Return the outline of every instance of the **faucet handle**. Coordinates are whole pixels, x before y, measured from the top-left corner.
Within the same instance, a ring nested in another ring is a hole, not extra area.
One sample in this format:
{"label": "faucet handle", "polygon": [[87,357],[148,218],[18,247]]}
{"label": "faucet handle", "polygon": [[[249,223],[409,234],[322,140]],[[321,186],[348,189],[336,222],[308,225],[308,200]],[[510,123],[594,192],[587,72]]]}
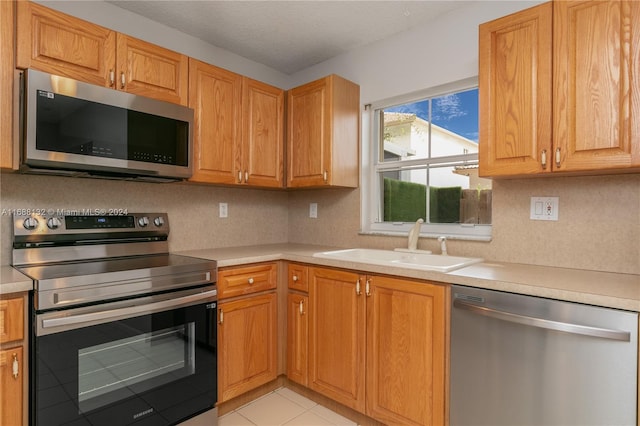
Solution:
{"label": "faucet handle", "polygon": [[436,239],[440,242],[441,250],[441,255],[445,256],[448,255],[447,250],[446,244],[447,238],[446,236],[440,236]]}

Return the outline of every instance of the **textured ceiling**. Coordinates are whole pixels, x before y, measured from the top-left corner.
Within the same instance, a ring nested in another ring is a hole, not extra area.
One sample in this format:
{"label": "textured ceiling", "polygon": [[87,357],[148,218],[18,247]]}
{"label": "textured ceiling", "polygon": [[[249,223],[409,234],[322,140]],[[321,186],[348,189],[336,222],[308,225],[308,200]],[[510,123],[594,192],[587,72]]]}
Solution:
{"label": "textured ceiling", "polygon": [[108,1],[110,3],[203,40],[211,44],[270,67],[286,74],[291,74],[346,52],[430,21],[447,12],[468,5],[472,1],[327,1],[278,1],[274,0],[252,1],[184,1],[129,0],[125,1]]}

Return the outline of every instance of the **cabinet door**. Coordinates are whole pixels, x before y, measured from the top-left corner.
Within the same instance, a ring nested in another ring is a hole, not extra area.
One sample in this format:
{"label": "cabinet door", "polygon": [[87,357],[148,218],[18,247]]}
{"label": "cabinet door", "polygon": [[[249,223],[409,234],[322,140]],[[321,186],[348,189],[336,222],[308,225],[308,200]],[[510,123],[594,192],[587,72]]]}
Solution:
{"label": "cabinet door", "polygon": [[[19,425],[23,424],[22,418],[23,414],[23,347],[17,347],[0,351],[0,384],[2,391],[0,394],[0,424],[5,425]],[[17,365],[17,377],[14,376],[14,365]]]}
{"label": "cabinet door", "polygon": [[287,322],[287,375],[289,379],[307,387],[308,383],[308,307],[309,297],[294,293],[288,293],[288,299]]}
{"label": "cabinet door", "polygon": [[330,143],[331,127],[330,114],[331,92],[328,86],[328,79],[324,78],[293,89],[288,92],[288,112],[287,153],[288,161],[287,186],[292,187],[317,186],[325,185],[328,177],[331,156]]}
{"label": "cabinet door", "polygon": [[240,159],[241,151],[240,139],[241,135],[241,102],[242,76],[190,58],[189,106],[195,110],[194,143],[194,169],[191,181],[213,183],[232,184],[241,183]]}
{"label": "cabinet door", "polygon": [[218,345],[219,350],[218,359],[218,372],[219,382],[218,401],[223,402],[275,379],[277,375],[277,301],[276,294],[272,292],[267,294],[219,304]]}
{"label": "cabinet door", "polygon": [[370,295],[367,300],[367,414],[387,424],[420,425],[445,425],[445,330],[446,325],[445,296],[445,286],[414,282],[392,278],[376,276],[370,279]]}
{"label": "cabinet door", "polygon": [[188,57],[173,51],[121,34],[117,34],[117,88],[131,93],[187,106],[188,100]]}
{"label": "cabinet door", "polygon": [[14,144],[15,139],[13,133],[13,104],[14,40],[14,31],[15,27],[14,22],[15,15],[14,10],[15,2],[9,1],[0,1],[0,63],[2,63],[2,67],[0,67],[0,100],[0,168],[7,169],[13,169],[18,167],[17,160],[17,144]]}
{"label": "cabinet door", "polygon": [[480,25],[479,32],[479,171],[481,176],[505,176],[533,174],[551,171],[552,151],[552,117],[552,66],[552,6],[550,2]]}
{"label": "cabinet door", "polygon": [[112,86],[110,75],[115,72],[116,33],[107,29],[53,10],[31,2],[19,1],[17,5],[17,40],[16,67],[21,68],[32,68],[102,86]]}
{"label": "cabinet door", "polygon": [[634,1],[559,1],[554,3],[554,139],[561,159],[555,170],[568,171],[597,170],[636,167],[640,166],[640,63],[640,2]]}
{"label": "cabinet door", "polygon": [[284,115],[284,90],[244,77],[243,82],[243,134],[242,165],[243,182],[252,186],[271,187],[283,187]]}
{"label": "cabinet door", "polygon": [[358,293],[359,275],[351,272],[322,268],[309,268],[310,282],[309,296],[310,302],[309,346],[309,387],[314,390],[336,401],[361,412],[365,410],[365,298],[363,289]]}

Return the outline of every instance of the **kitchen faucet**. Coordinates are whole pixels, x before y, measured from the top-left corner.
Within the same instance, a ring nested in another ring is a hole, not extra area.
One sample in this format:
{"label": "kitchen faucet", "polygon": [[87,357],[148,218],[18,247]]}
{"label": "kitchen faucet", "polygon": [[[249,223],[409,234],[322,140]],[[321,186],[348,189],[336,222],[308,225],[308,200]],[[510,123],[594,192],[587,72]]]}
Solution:
{"label": "kitchen faucet", "polygon": [[440,243],[441,249],[441,255],[445,256],[449,254],[447,254],[446,240],[447,240],[446,236],[441,236],[437,238]]}
{"label": "kitchen faucet", "polygon": [[420,233],[421,225],[424,221],[422,218],[419,218],[409,232],[408,237],[408,248],[410,251],[414,251],[417,249],[417,245],[418,239]]}

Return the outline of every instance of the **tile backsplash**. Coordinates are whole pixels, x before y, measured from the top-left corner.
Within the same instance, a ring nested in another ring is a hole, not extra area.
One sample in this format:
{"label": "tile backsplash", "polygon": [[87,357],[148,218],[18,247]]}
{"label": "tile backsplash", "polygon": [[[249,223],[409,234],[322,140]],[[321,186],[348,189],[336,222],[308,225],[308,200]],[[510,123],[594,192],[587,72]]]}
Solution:
{"label": "tile backsplash", "polygon": [[[181,183],[161,184],[111,180],[11,174],[1,174],[0,181],[1,209],[6,212],[13,208],[94,209],[127,209],[132,212],[167,212],[170,224],[169,248],[173,252],[191,249],[258,244],[283,243],[287,241],[287,193],[283,191],[267,191],[242,188],[238,189]],[[0,244],[2,265],[11,263],[11,217],[5,214],[0,217]],[[221,201],[228,204],[228,218],[219,218],[218,205]]]}
{"label": "tile backsplash", "polygon": [[[393,248],[406,246],[406,238],[359,234],[360,190],[333,189],[282,191],[230,188],[180,183],[156,184],[122,181],[8,174],[1,174],[0,179],[1,209],[21,208],[74,209],[121,208],[131,211],[168,212],[171,226],[170,251],[288,242],[353,247]],[[450,254],[482,257],[489,260],[636,274],[640,274],[640,174],[628,175],[497,180],[493,182],[493,237],[491,242],[449,241]],[[549,196],[560,197],[558,222],[534,221],[529,219],[530,200],[531,196]],[[11,263],[11,217],[5,214],[0,217],[0,244],[2,265]],[[439,252],[436,239],[420,238],[418,247]],[[219,202],[228,203],[229,218],[218,218]],[[309,218],[309,203],[318,203],[318,218]]]}
{"label": "tile backsplash", "polygon": [[[454,255],[475,256],[498,261],[626,273],[640,274],[640,174],[607,176],[535,178],[493,181],[493,236],[491,242],[479,242],[452,240],[448,242],[449,253]],[[389,249],[406,246],[406,238],[357,234],[359,229],[360,193],[356,190],[309,190],[290,194],[289,200],[289,242],[327,244],[345,247],[372,247]],[[547,196],[559,197],[559,220],[555,222],[530,220],[530,197]],[[439,253],[439,247],[435,239],[421,238],[418,247]],[[308,218],[309,202],[318,203],[318,219]]]}

